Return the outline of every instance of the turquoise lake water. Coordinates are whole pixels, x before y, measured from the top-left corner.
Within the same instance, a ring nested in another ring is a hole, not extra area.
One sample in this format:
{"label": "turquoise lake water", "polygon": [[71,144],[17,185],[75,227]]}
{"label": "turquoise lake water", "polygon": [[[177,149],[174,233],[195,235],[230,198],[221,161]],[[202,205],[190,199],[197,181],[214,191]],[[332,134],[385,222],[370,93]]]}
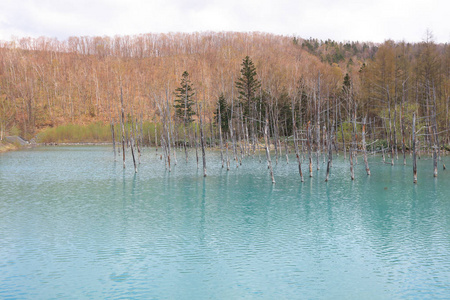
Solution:
{"label": "turquoise lake water", "polygon": [[[424,156],[418,163],[418,185],[413,185],[411,158],[404,167],[401,158],[394,166],[382,164],[379,156],[370,156],[371,176],[366,175],[361,157],[355,171],[355,181],[351,181],[348,162],[340,156],[335,158],[329,182],[324,182],[326,165],[321,163],[319,172],[314,167],[314,177],[310,178],[304,164],[305,183],[300,182],[295,158],[291,155],[289,164],[282,158],[274,168],[276,184],[272,185],[266,162],[246,157],[239,169],[232,163],[230,172],[221,168],[219,152],[207,152],[208,176],[203,178],[201,166],[197,169],[193,151],[186,165],[183,152],[178,152],[178,163],[169,174],[153,149],[144,149],[139,173],[135,175],[130,156],[127,161],[127,169],[123,170],[121,161],[115,162],[110,146],[69,146],[41,148],[0,154],[0,299],[314,299],[450,299],[450,170],[443,171],[440,163],[438,178],[433,178],[432,161]],[[450,157],[442,157],[443,162],[450,168]]]}

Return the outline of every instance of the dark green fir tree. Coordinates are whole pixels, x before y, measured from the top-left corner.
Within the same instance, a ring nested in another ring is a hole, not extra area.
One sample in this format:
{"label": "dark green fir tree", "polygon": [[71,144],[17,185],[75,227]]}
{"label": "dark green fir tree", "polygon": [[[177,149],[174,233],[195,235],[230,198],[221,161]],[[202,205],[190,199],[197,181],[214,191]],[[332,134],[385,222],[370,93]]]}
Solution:
{"label": "dark green fir tree", "polygon": [[230,111],[224,95],[223,96],[223,92],[219,97],[216,106],[216,110],[214,114],[215,121],[218,127],[219,125],[219,115],[220,117],[220,122],[222,130],[222,132],[228,132],[229,130],[228,123],[230,115]]}
{"label": "dark green fir tree", "polygon": [[342,89],[343,87],[343,91],[346,95],[350,90],[351,84],[351,80],[349,75],[347,72],[344,78],[343,85]]}
{"label": "dark green fir tree", "polygon": [[261,84],[257,77],[256,68],[248,55],[243,60],[241,70],[240,69],[241,76],[236,82],[236,86],[238,90],[239,94],[238,98],[244,110],[244,115],[249,116],[251,111],[252,105],[255,100],[257,91],[260,88]]}
{"label": "dark green fir tree", "polygon": [[195,115],[194,108],[195,103],[194,102],[193,97],[195,93],[189,78],[189,73],[185,70],[182,75],[180,86],[175,91],[175,95],[176,97],[174,107],[176,116],[178,120],[182,121],[187,125],[193,121],[193,116]]}

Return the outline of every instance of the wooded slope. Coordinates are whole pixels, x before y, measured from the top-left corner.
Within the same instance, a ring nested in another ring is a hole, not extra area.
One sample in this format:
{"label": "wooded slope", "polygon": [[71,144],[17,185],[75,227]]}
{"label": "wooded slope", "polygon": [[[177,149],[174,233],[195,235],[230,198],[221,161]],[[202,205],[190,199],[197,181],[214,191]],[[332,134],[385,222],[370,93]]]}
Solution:
{"label": "wooded slope", "polygon": [[[440,132],[449,129],[450,61],[450,47],[446,44],[435,44],[431,39],[417,44],[388,41],[381,45],[355,42],[343,43],[261,33],[207,32],[187,34],[179,33],[113,37],[72,37],[64,41],[46,38],[26,39],[0,43],[0,123],[2,132],[9,131],[29,138],[42,128],[70,123],[82,124],[119,119],[120,89],[122,85],[127,114],[142,115],[145,120],[159,121],[157,103],[163,101],[173,103],[175,89],[179,87],[182,74],[187,70],[194,88],[196,101],[202,103],[206,122],[212,121],[219,96],[223,92],[228,103],[238,103],[235,83],[241,75],[240,71],[243,58],[248,55],[256,66],[257,77],[261,83],[260,97],[280,107],[276,112],[282,114],[282,106],[289,107],[293,99],[300,128],[319,114],[324,120],[327,107],[333,119],[341,109],[341,117],[335,123],[351,119],[351,112],[355,106],[359,115],[377,118],[379,125],[387,124],[387,118],[395,123],[393,112],[403,110],[403,116],[410,118],[413,111],[428,118],[436,117]],[[390,107],[392,115],[387,115]]]}

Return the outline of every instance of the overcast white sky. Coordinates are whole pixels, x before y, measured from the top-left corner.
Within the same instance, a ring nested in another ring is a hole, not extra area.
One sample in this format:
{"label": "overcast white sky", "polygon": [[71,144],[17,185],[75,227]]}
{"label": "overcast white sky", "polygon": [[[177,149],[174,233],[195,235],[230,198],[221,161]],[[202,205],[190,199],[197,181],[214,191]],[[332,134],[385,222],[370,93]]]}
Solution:
{"label": "overcast white sky", "polygon": [[40,36],[55,37],[62,41],[70,36],[90,36],[117,35],[148,33],[211,31],[257,31],[288,35],[295,35],[304,38],[332,39],[342,41],[367,41],[382,42],[387,39],[402,40],[414,42],[423,40],[427,28],[432,31],[436,42],[450,42],[450,0],[276,0],[159,0],[75,0],[71,1],[57,0],[0,0],[0,40],[9,40],[13,37]]}

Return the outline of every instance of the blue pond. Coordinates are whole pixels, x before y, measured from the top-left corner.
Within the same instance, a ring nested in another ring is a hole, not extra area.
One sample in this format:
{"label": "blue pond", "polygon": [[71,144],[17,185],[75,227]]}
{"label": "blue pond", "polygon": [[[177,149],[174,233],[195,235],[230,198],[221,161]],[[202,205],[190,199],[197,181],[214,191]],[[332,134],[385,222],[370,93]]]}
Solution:
{"label": "blue pond", "polygon": [[[433,178],[431,159],[423,156],[418,163],[418,184],[413,185],[411,158],[403,166],[401,158],[394,166],[382,164],[379,156],[369,157],[372,175],[367,177],[361,157],[356,167],[355,180],[351,181],[348,160],[344,161],[342,155],[334,160],[329,182],[324,182],[326,165],[322,161],[311,179],[305,171],[305,183],[300,182],[295,158],[291,155],[289,165],[283,157],[274,168],[276,184],[272,185],[266,163],[256,158],[246,157],[238,169],[232,162],[230,171],[221,168],[220,153],[216,151],[207,152],[208,176],[203,178],[201,166],[197,169],[194,152],[190,152],[188,164],[184,159],[184,152],[178,152],[178,162],[169,173],[154,149],[144,149],[138,174],[134,173],[130,157],[124,170],[120,161],[115,162],[110,146],[69,146],[41,148],[0,154],[0,298],[7,299],[235,299],[239,298],[252,299],[444,299],[450,296],[450,170],[444,171],[440,162],[439,177]],[[444,156],[441,160],[450,168],[450,159]]]}

